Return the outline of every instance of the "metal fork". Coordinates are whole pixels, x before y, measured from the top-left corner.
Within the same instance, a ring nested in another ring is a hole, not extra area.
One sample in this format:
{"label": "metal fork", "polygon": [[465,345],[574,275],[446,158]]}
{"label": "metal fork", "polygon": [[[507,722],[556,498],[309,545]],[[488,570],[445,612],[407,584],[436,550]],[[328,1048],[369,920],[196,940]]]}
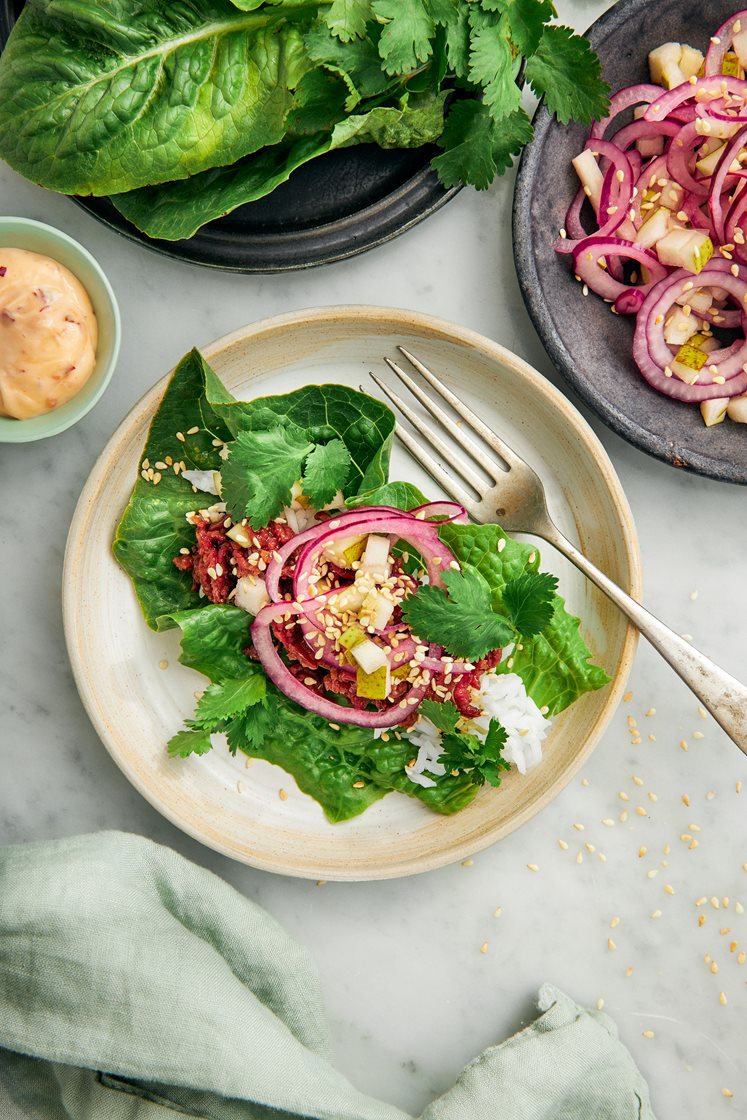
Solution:
{"label": "metal fork", "polygon": [[[451,497],[462,504],[477,523],[499,522],[505,530],[532,534],[552,544],[616,604],[683,680],[741,750],[747,755],[747,688],[716,665],[637,602],[594,565],[559,531],[548,512],[543,484],[534,470],[416,357],[400,346],[399,350],[432,389],[465,423],[457,426],[441,405],[408,373],[389,357],[384,360],[408,390],[474,461],[479,464],[492,481],[486,483],[466,461],[455,457],[452,450],[432,426],[425,423],[393,389],[371,372],[372,379],[412,426],[479,496],[477,500],[398,422],[396,431],[399,438],[412,455]],[[489,458],[483,448],[466,432],[470,430],[501,458],[503,465]]]}

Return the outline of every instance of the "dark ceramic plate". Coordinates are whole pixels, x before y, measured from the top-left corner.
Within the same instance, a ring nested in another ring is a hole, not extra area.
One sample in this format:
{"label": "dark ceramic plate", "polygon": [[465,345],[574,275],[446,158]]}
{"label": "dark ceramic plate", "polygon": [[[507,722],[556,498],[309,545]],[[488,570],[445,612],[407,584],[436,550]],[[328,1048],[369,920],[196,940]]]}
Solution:
{"label": "dark ceramic plate", "polygon": [[[191,239],[172,242],[150,239],[125,220],[106,198],[75,198],[78,204],[119,233],[165,255],[218,269],[252,273],[288,271],[329,263],[364,252],[395,237],[434,212],[457,193],[458,188],[445,190],[429,167],[435,148],[384,151],[373,144],[326,154],[294,172],[292,178],[264,199],[240,207],[229,215],[206,225]],[[24,6],[24,0],[0,0],[0,46],[4,46],[16,18]]]}
{"label": "dark ceramic plate", "polygon": [[[607,304],[593,295],[584,299],[567,263],[551,249],[578,184],[570,161],[583,147],[588,130],[580,126],[562,127],[541,107],[535,117],[535,139],[522,156],[515,190],[513,216],[514,256],[523,298],[536,329],[553,362],[582,399],[618,434],[644,451],[675,466],[724,481],[747,484],[747,427],[727,421],[711,429],[705,427],[698,407],[667,399],[646,385],[631,357],[633,326],[631,318],[612,315]],[[649,79],[647,53],[665,41],[682,41],[704,50],[712,33],[739,5],[731,0],[622,0],[595,22],[587,33],[602,61],[604,73],[613,90]]]}

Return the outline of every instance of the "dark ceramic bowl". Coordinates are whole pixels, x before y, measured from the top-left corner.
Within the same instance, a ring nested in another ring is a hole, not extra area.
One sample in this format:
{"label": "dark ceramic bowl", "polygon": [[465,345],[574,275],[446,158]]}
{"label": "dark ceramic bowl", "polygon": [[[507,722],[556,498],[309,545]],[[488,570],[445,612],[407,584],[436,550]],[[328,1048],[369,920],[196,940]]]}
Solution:
{"label": "dark ceramic bowl", "polygon": [[[384,150],[373,144],[330,152],[297,169],[289,180],[266,196],[202,227],[192,238],[172,242],[150,238],[127,221],[106,197],[74,198],[77,203],[110,228],[167,256],[223,270],[253,273],[292,271],[334,262],[363,252],[390,240],[424,219],[458,193],[459,188],[445,189],[429,165],[437,147]],[[0,0],[0,49],[4,45],[26,0]]]}
{"label": "dark ceramic bowl", "polygon": [[[583,401],[622,437],[644,451],[679,468],[725,481],[747,484],[747,427],[727,420],[714,428],[705,428],[698,406],[684,404],[665,398],[646,384],[631,357],[634,320],[610,314],[609,306],[592,294],[584,298],[566,260],[555,254],[552,247],[578,183],[570,161],[584,146],[588,128],[559,125],[542,106],[535,116],[535,138],[522,157],[515,188],[513,216],[514,255],[521,291],[532,321],[551,359]],[[732,0],[622,0],[592,25],[587,34],[602,60],[604,74],[613,91],[630,84],[649,80],[647,52],[667,40],[685,42],[705,51],[711,34],[740,6]]]}

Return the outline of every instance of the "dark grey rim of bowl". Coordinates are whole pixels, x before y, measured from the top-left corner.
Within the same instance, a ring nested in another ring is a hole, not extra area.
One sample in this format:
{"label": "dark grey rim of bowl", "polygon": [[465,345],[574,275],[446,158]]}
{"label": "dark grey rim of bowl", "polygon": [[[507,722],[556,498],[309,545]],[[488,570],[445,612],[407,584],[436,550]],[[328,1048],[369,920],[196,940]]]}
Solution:
{"label": "dark grey rim of bowl", "polygon": [[[534,191],[542,176],[543,148],[549,129],[560,126],[541,103],[533,117],[534,139],[524,150],[518,168],[513,200],[512,229],[514,263],[523,300],[535,329],[552,362],[580,399],[615,432],[629,443],[653,457],[677,468],[723,482],[747,485],[747,464],[711,456],[688,446],[681,456],[675,442],[645,428],[595,390],[590,380],[581,373],[546,307],[536,257],[532,247],[533,236],[531,206]],[[650,9],[650,0],[621,0],[596,20],[585,33],[595,47],[623,28],[639,12]],[[729,8],[723,18],[728,18]]]}

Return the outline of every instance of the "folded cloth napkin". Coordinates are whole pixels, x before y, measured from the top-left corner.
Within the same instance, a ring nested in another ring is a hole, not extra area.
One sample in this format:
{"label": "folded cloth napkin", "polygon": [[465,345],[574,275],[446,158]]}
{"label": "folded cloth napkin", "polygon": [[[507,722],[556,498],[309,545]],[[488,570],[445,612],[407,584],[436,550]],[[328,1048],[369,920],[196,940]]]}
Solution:
{"label": "folded cloth napkin", "polygon": [[[179,1115],[220,1120],[412,1120],[402,1110],[362,1094],[333,1068],[318,979],[306,953],[261,909],[218,878],[170,850],[133,835],[112,832],[0,849],[0,1117],[7,1120],[176,1120]],[[425,1110],[425,1120],[654,1120],[645,1083],[605,1014],[583,1010],[556,989],[545,986],[540,993],[541,1018],[517,1035],[485,1051],[464,1070],[454,1087]]]}

